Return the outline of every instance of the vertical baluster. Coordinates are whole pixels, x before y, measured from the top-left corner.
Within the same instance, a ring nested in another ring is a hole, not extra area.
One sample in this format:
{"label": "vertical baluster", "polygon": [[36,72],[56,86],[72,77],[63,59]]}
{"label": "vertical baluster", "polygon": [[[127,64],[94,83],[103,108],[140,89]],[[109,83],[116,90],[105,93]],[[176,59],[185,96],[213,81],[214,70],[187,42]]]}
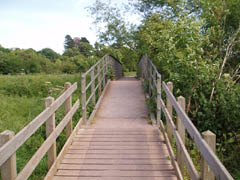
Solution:
{"label": "vertical baluster", "polygon": [[160,125],[161,115],[161,107],[160,103],[161,97],[161,77],[162,76],[158,75],[157,82],[157,125]]}
{"label": "vertical baluster", "polygon": [[[183,123],[180,117],[177,117],[177,129],[180,136],[184,145],[185,145],[185,128]],[[180,169],[182,173],[183,175],[184,173],[184,161],[181,155],[181,152],[178,148],[177,151],[177,161],[179,165]],[[185,98],[181,96],[177,98],[178,102],[184,112],[185,110]]]}
{"label": "vertical baluster", "polygon": [[[56,140],[51,147],[49,149],[47,153],[48,167],[49,170],[56,159]],[[51,133],[55,130],[55,113],[53,113],[48,119],[46,122],[46,137],[49,137]],[[54,98],[53,97],[49,97],[45,99],[45,106],[46,108],[50,107],[53,102],[54,102]]]}
{"label": "vertical baluster", "polygon": [[[0,167],[1,169],[1,176],[2,180],[13,180],[15,179],[17,175],[16,160],[16,153],[15,153]],[[7,130],[6,130],[0,134],[0,147],[2,146],[6,143],[11,139],[14,137],[14,132]]]}
{"label": "vertical baluster", "polygon": [[[172,118],[172,105],[170,100],[167,96],[167,99],[166,104],[168,112],[171,118]],[[171,141],[172,138],[172,134],[170,126],[168,120],[167,122],[166,125],[167,123],[167,128],[166,128],[169,139]],[[173,91],[173,86],[172,82],[168,82],[167,84],[168,88],[172,94]]]}
{"label": "vertical baluster", "polygon": [[[72,95],[70,95],[66,100],[64,104],[65,108],[65,115],[71,110],[72,106]],[[66,127],[66,134],[67,138],[70,137],[70,136],[72,132],[72,118],[71,118]],[[65,91],[71,87],[71,83],[70,82],[66,82],[64,86],[65,87]]]}
{"label": "vertical baluster", "polygon": [[[202,156],[201,165],[201,179],[203,180],[207,179],[205,180],[214,180],[215,178],[214,174]],[[209,146],[213,151],[215,154],[216,150],[216,135],[210,131],[209,130],[204,132],[203,131],[202,135],[204,139]]]}
{"label": "vertical baluster", "polygon": [[82,114],[83,124],[86,124],[87,117],[86,104],[86,78],[83,74],[82,77],[81,85],[82,93],[82,98],[81,96],[82,100]]}

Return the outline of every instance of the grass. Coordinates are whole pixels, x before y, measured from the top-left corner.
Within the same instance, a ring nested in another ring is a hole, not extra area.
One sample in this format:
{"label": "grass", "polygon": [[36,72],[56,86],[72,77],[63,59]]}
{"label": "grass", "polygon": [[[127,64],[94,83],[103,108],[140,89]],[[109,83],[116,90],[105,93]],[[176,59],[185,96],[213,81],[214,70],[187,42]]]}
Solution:
{"label": "grass", "polygon": [[131,77],[136,77],[136,72],[124,72],[124,76]]}
{"label": "grass", "polygon": [[[39,113],[43,111],[45,107],[44,103],[44,99],[49,96],[56,98],[64,91],[64,83],[68,81],[72,83],[77,82],[80,86],[81,78],[80,74],[70,75],[63,74],[55,75],[51,75],[37,74],[39,75],[9,76],[0,76],[0,99],[1,97],[0,106],[0,132],[6,130],[10,130],[16,133],[18,132],[36,117]],[[17,169],[19,173],[32,156],[45,140],[45,127],[43,124],[30,138],[18,149],[16,153],[17,157]],[[29,179],[34,180],[43,179],[43,178],[47,172],[47,160],[46,155],[39,164]],[[58,138],[57,145],[57,151],[59,152],[61,148],[64,144],[66,140],[65,132],[62,132]],[[60,122],[64,116],[64,109],[62,105],[56,112],[56,125]],[[75,126],[81,115],[80,109],[78,110],[73,118],[73,126]],[[73,95],[73,104],[79,97],[81,88],[78,88]]]}

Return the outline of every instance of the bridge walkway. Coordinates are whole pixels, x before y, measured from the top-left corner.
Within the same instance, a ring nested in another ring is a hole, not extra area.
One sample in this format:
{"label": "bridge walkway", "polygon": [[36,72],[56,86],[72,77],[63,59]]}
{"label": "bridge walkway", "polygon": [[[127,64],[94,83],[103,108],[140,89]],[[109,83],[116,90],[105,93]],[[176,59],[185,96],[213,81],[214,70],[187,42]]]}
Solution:
{"label": "bridge walkway", "polygon": [[118,81],[111,81],[92,124],[80,129],[74,138],[72,143],[58,167],[56,173],[52,179],[57,180],[117,180],[173,180],[177,179],[175,172],[170,160],[168,151],[163,136],[159,133],[158,128],[149,124],[148,119],[148,110],[143,89],[140,81],[134,78],[123,78]]}

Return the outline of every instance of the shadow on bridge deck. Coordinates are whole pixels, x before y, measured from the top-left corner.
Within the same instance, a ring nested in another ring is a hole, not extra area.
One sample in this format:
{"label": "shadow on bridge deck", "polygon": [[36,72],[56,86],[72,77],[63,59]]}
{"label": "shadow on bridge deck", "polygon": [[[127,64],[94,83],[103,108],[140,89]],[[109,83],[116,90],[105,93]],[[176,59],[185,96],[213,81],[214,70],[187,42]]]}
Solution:
{"label": "shadow on bridge deck", "polygon": [[169,154],[163,137],[159,133],[158,129],[148,123],[148,111],[144,94],[140,81],[132,77],[126,77],[116,81],[111,81],[109,86],[97,112],[94,123],[79,130],[58,168],[53,180],[60,180],[66,179],[73,180],[128,180],[148,180],[152,179],[165,180],[173,180],[177,179],[173,168],[169,159]]}

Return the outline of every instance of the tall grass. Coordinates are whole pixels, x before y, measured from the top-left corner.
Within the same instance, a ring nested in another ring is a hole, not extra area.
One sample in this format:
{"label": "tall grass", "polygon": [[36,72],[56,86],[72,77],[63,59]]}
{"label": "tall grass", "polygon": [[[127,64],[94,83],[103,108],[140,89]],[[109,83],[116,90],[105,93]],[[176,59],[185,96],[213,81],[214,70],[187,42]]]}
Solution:
{"label": "tall grass", "polygon": [[[37,75],[29,75],[7,76],[0,76],[0,99],[1,97],[0,106],[0,132],[1,132],[7,129],[15,132],[15,134],[28,124],[31,121],[41,112],[45,109],[44,99],[49,96],[56,98],[64,91],[64,82],[70,82],[72,83],[77,82],[80,87],[81,78],[80,74],[70,75],[63,74],[57,75],[47,75],[39,74]],[[43,124],[34,135],[27,140],[21,148],[16,152],[17,156],[17,164],[18,172],[24,167],[26,163],[32,156],[45,140],[45,127]],[[42,179],[47,172],[47,160],[45,156],[29,179]],[[57,147],[58,153],[66,140],[65,133],[63,132],[58,139]],[[60,107],[56,114],[56,125],[60,122],[64,116],[64,108]],[[75,126],[81,115],[79,109],[73,117],[73,125]],[[80,88],[78,88],[73,96],[73,101],[74,103],[78,97],[79,99],[80,92]]]}

